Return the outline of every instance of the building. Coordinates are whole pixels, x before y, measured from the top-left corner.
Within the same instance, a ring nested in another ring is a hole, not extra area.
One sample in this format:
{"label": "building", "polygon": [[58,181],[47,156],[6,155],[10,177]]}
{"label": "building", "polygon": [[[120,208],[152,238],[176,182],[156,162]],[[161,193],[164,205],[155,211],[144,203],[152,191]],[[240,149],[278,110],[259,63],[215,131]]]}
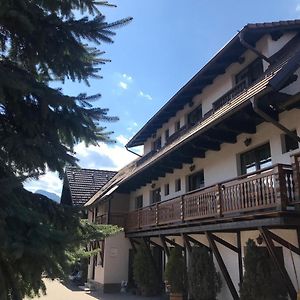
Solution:
{"label": "building", "polygon": [[63,186],[60,203],[66,205],[70,205],[76,207],[82,207],[95,193],[113,177],[116,173],[115,171],[111,171],[90,169],[81,168],[68,166],[65,171],[63,183]]}
{"label": "building", "polygon": [[188,254],[193,244],[204,245],[212,250],[216,266],[221,273],[223,284],[219,299],[239,299],[239,285],[243,277],[243,261],[245,244],[249,238],[261,240],[260,246],[266,248],[278,269],[291,299],[296,299],[297,279],[300,275],[295,273],[292,263],[300,270],[299,166],[300,100],[300,20],[256,24],[248,24],[236,35],[184,86],[152,117],[128,143],[127,148],[144,145],[144,155],[123,169],[99,190],[85,205],[90,211],[89,220],[101,223],[119,224],[125,226],[125,232],[107,239],[102,247],[102,260],[95,257],[89,267],[89,278],[108,291],[118,288],[122,280],[132,280],[131,259],[136,244],[144,242],[155,257],[158,268],[162,271],[165,258],[169,253],[169,246],[180,245]]}

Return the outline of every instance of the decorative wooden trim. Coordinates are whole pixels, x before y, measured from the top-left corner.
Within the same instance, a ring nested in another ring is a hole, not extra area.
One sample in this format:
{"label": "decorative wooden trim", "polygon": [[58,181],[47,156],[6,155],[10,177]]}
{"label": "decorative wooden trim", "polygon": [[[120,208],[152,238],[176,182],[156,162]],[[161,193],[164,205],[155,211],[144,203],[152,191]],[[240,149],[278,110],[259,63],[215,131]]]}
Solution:
{"label": "decorative wooden trim", "polygon": [[219,251],[217,247],[214,238],[214,234],[213,236],[210,232],[206,232],[206,236],[208,240],[213,253],[217,261],[222,273],[225,280],[229,289],[234,300],[238,300],[240,299],[235,287],[230,276],[225,264]]}
{"label": "decorative wooden trim", "polygon": [[243,280],[243,265],[242,254],[241,237],[241,233],[239,230],[237,233],[237,243],[238,255],[238,259],[239,275],[239,281],[240,285],[242,284]]}
{"label": "decorative wooden trim", "polygon": [[280,263],[280,261],[275,251],[275,247],[272,239],[270,234],[269,233],[266,229],[267,228],[260,227],[259,230],[266,244],[269,253],[274,263],[278,269],[282,277],[282,279],[287,289],[289,295],[292,300],[295,300],[297,297],[297,293],[295,288],[291,280],[289,275],[286,270],[285,266]]}

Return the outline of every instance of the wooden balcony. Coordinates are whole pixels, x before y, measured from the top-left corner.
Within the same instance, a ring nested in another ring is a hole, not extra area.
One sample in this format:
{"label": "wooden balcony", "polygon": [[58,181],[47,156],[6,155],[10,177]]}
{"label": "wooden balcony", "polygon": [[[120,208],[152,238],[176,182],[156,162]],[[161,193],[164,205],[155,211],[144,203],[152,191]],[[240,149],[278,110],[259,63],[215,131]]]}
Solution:
{"label": "wooden balcony", "polygon": [[108,218],[108,213],[106,213],[96,216],[96,224],[100,224],[107,225],[107,224],[116,225],[120,227],[124,228],[125,224],[125,220],[126,214],[125,216],[124,212],[111,212],[109,217]]}
{"label": "wooden balcony", "polygon": [[190,222],[194,221],[209,220],[221,221],[230,216],[240,216],[244,217],[258,215],[262,216],[263,214],[271,212],[281,212],[292,209],[295,204],[298,203],[295,191],[295,183],[292,166],[288,165],[279,164],[269,168],[265,169],[208,187],[191,192],[179,197],[174,198],[166,201],[157,203],[128,213],[126,220],[126,231],[135,231],[156,228],[162,226],[177,226],[186,225]]}

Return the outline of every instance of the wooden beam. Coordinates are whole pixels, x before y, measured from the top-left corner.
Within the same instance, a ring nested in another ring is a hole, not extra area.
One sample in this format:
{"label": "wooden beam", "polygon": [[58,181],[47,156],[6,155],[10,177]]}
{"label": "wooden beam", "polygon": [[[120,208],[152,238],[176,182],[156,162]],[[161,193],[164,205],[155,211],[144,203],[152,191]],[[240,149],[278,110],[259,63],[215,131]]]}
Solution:
{"label": "wooden beam", "polygon": [[215,235],[211,233],[211,235],[215,241],[216,241],[224,246],[237,253],[238,253],[238,248],[235,246],[226,241]]}
{"label": "wooden beam", "polygon": [[241,237],[241,233],[239,230],[237,233],[237,243],[238,255],[238,259],[239,275],[239,281],[240,287],[243,281],[243,267],[242,254]]}
{"label": "wooden beam", "polygon": [[300,249],[282,238],[274,233],[270,231],[266,228],[264,228],[264,229],[270,237],[273,240],[277,242],[293,252],[299,255],[300,255]]}
{"label": "wooden beam", "polygon": [[236,134],[220,129],[213,128],[208,131],[207,130],[206,136],[211,139],[220,142],[229,143],[233,143],[232,144],[237,142],[237,139]]}
{"label": "wooden beam", "polygon": [[188,241],[190,241],[196,245],[201,246],[199,247],[204,247],[208,250],[211,251],[211,248],[197,240],[189,236],[186,237],[190,240]]}
{"label": "wooden beam", "polygon": [[178,244],[174,241],[171,240],[165,237],[165,239],[164,237],[165,241],[171,245],[173,245],[175,247],[180,247],[181,249],[185,248],[179,244]]}
{"label": "wooden beam", "polygon": [[164,247],[161,245],[155,242],[150,239],[149,242],[151,244],[156,247],[158,247],[162,250],[164,250]]}
{"label": "wooden beam", "polygon": [[289,295],[292,300],[295,300],[297,297],[297,293],[295,288],[291,280],[289,275],[286,270],[285,266],[281,263],[276,253],[274,244],[272,239],[268,232],[264,227],[260,227],[259,230],[266,244],[269,254],[281,275],[283,281],[287,289]]}
{"label": "wooden beam", "polygon": [[130,243],[132,248],[135,253],[137,252],[136,245],[135,247],[134,240],[130,238],[129,239]]}
{"label": "wooden beam", "polygon": [[213,235],[209,232],[206,232],[206,236],[208,240],[213,253],[217,261],[222,273],[225,280],[229,289],[234,300],[238,300],[240,299],[235,287],[230,276],[225,264],[219,251],[214,240],[214,239]]}
{"label": "wooden beam", "polygon": [[192,249],[189,239],[187,234],[182,234],[182,239],[183,237],[184,244],[189,253],[191,253]]}
{"label": "wooden beam", "polygon": [[165,238],[164,236],[160,236],[160,237],[163,247],[164,250],[166,255],[169,257],[170,256],[170,252],[166,243]]}
{"label": "wooden beam", "polygon": [[222,127],[220,128],[227,130],[238,133],[245,133],[252,134],[256,133],[256,127],[254,123],[241,121],[242,120],[238,120],[234,121],[228,121],[220,126]]}

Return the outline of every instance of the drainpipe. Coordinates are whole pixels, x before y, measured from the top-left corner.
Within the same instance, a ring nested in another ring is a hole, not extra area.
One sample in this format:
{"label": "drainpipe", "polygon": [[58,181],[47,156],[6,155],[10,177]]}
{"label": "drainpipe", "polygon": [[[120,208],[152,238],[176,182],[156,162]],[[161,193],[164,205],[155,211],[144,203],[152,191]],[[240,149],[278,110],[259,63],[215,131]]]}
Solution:
{"label": "drainpipe", "polygon": [[238,35],[239,37],[240,43],[246,48],[252,51],[253,52],[268,63],[270,64],[273,62],[270,59],[260,52],[254,47],[247,42],[245,41],[244,36],[244,32],[242,31],[240,31]]}
{"label": "drainpipe", "polygon": [[141,157],[143,156],[139,154],[127,148],[129,147],[125,146],[125,149],[131,153],[137,155],[137,156]]}
{"label": "drainpipe", "polygon": [[254,111],[266,121],[271,123],[278,128],[284,132],[294,140],[300,143],[300,137],[296,134],[295,134],[291,131],[276,120],[271,117],[266,113],[258,107],[257,103],[257,99],[255,99],[254,96],[251,100],[252,106]]}

